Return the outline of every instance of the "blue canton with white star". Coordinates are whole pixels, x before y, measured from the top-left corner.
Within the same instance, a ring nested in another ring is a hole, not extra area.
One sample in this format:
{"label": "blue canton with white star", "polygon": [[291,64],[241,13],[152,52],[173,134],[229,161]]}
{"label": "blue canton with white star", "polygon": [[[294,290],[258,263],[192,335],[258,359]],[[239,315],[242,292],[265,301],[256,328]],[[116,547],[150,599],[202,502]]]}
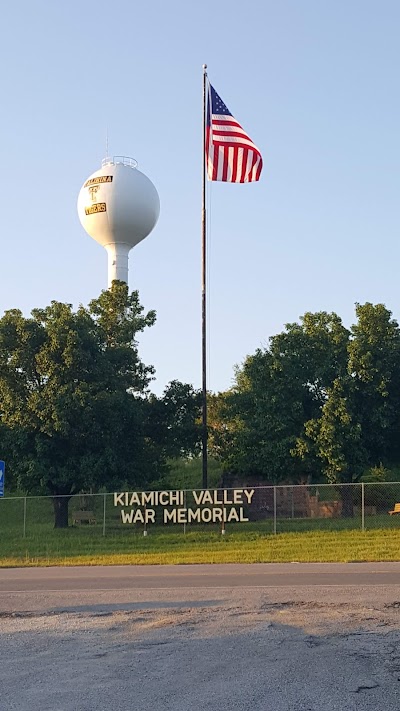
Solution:
{"label": "blue canton with white star", "polygon": [[214,88],[210,84],[211,98],[212,110],[212,114],[231,115],[231,113],[221,98],[217,93]]}

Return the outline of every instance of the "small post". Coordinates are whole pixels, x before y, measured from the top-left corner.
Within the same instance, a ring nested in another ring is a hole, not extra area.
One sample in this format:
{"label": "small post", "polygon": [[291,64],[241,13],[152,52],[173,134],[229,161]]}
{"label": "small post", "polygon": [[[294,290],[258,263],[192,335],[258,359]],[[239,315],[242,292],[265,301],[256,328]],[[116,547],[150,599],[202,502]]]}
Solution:
{"label": "small post", "polygon": [[146,512],[147,508],[145,504],[144,511],[144,516],[145,520],[144,525],[143,536],[146,537],[148,532],[147,531],[147,517]]}
{"label": "small post", "polygon": [[26,538],[26,522],[27,504],[27,497],[24,497],[23,517],[23,538]]}
{"label": "small post", "polygon": [[[225,518],[224,520],[225,510],[225,504],[223,504],[222,522],[221,530],[221,534],[223,537],[226,533]],[[225,490],[226,489],[222,490],[225,491]]]}
{"label": "small post", "polygon": [[[187,512],[186,499],[186,490],[184,490],[184,507],[186,510]],[[185,519],[183,526],[183,530],[184,536],[186,533],[186,521]]]}
{"label": "small post", "polygon": [[103,495],[103,528],[102,535],[105,536],[106,526],[106,498],[107,494],[105,492]]}
{"label": "small post", "polygon": [[363,481],[361,484],[361,523],[362,531],[365,531],[365,488],[364,490],[365,485]]}
{"label": "small post", "polygon": [[273,490],[274,496],[274,533],[276,536],[277,530],[277,496],[276,487],[275,485]]}

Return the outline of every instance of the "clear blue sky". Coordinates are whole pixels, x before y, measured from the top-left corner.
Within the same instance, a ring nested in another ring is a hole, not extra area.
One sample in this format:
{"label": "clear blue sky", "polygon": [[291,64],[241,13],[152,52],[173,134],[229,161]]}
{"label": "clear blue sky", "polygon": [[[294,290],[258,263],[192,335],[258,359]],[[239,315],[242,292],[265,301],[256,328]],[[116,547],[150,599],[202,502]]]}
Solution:
{"label": "clear blue sky", "polygon": [[126,0],[52,2],[23,0],[3,6],[0,44],[2,109],[0,114],[2,215],[0,312],[17,306],[27,315],[33,307],[46,305],[53,299],[84,305],[107,285],[107,253],[82,230],[75,209],[81,183],[101,165],[108,126],[111,154],[132,155],[155,184],[161,199],[161,216],[155,231],[130,253],[130,288],[138,288],[145,307],[157,309],[158,323],[140,339],[141,357],[157,369],[156,393],[174,378],[201,385],[200,280],[201,133],[202,64],[207,61],[211,82],[264,155],[264,170],[260,183],[247,185],[211,184],[210,277],[210,388],[217,391],[231,386],[234,365],[307,310],[335,310],[348,326],[353,320],[355,301],[383,302],[400,318],[400,145],[399,50],[400,10],[399,0],[271,0],[223,3],[176,0],[139,3]]}

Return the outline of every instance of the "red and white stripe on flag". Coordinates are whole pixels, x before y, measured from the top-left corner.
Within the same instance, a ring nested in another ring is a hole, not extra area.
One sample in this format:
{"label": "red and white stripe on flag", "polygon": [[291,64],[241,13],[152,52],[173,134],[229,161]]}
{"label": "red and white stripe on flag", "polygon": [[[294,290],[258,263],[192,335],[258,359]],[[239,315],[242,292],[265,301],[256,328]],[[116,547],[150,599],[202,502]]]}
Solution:
{"label": "red and white stripe on flag", "polygon": [[246,183],[260,180],[262,168],[262,157],[260,152],[233,116],[224,114],[211,114],[211,123],[207,126],[206,141],[206,156],[208,180],[213,181],[220,181],[238,183]]}

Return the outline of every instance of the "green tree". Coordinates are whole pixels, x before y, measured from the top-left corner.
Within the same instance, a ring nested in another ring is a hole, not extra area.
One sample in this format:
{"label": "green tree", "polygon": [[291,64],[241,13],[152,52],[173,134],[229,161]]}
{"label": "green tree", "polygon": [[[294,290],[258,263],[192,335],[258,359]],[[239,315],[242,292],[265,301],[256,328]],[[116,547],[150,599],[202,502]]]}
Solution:
{"label": "green tree", "polygon": [[149,405],[145,394],[154,369],[145,366],[139,358],[136,334],[155,322],[155,312],[144,313],[136,292],[129,294],[127,285],[115,281],[111,289],[103,293],[85,308],[81,305],[75,313],[71,305],[53,302],[46,309],[34,309],[30,318],[25,318],[19,310],[8,311],[0,320],[0,415],[2,427],[7,429],[5,452],[19,487],[25,491],[46,493],[53,496],[56,528],[68,525],[68,499],[84,488],[129,480],[137,485],[149,475],[149,467],[153,467],[153,476],[163,463],[149,445],[145,430]]}
{"label": "green tree", "polygon": [[[297,441],[294,453],[304,461],[317,458],[323,463],[323,471],[329,482],[340,484],[358,482],[368,466],[379,466],[383,462],[398,463],[400,454],[400,333],[398,325],[384,305],[356,304],[357,323],[352,326],[347,347],[347,372],[341,372],[326,393],[326,401],[317,413],[305,423],[304,433]],[[340,486],[343,503],[343,515],[351,516],[353,511],[352,488]]]}
{"label": "green tree", "polygon": [[[340,484],[352,484],[359,481],[368,463],[368,451],[364,445],[362,427],[358,419],[351,393],[353,389],[353,382],[348,379],[336,379],[328,391],[326,400],[322,408],[320,417],[312,419],[305,423],[305,438],[301,439],[300,451],[303,457],[311,453],[322,461],[323,471],[329,483]],[[353,488],[348,486],[339,486],[343,504],[342,512],[344,516],[353,516]]]}
{"label": "green tree", "polygon": [[382,462],[397,465],[400,461],[400,331],[397,321],[393,319],[390,311],[382,304],[356,304],[357,323],[351,329],[352,336],[349,346],[348,369],[353,381],[352,395],[362,428],[365,445],[369,453],[369,458],[372,466],[377,466]]}
{"label": "green tree", "polygon": [[242,368],[237,371],[235,386],[230,392],[220,395],[210,408],[212,418],[211,437],[211,450],[214,456],[222,458],[225,470],[235,474],[242,474],[270,481],[280,481],[290,478],[296,479],[300,472],[295,470],[298,464],[289,454],[304,419],[300,396],[295,400],[290,392],[291,385],[280,371],[274,367],[274,360],[269,351],[258,350],[255,355],[247,358]]}
{"label": "green tree", "polygon": [[305,414],[311,417],[314,413],[318,412],[325,402],[327,389],[332,386],[333,381],[347,372],[347,351],[349,340],[349,331],[344,327],[338,314],[323,312],[312,313],[308,312],[300,319],[300,323],[287,324],[283,332],[271,338],[269,349],[274,360],[274,369],[281,373],[284,378],[301,390],[302,394],[302,402]]}
{"label": "green tree", "polygon": [[235,472],[246,473],[270,481],[300,481],[321,475],[321,462],[315,457],[298,458],[293,456],[298,440],[304,433],[304,426],[307,421],[319,415],[335,378],[346,371],[349,333],[337,315],[321,312],[316,314],[306,313],[299,323],[288,324],[283,332],[271,338],[268,348],[257,350],[255,354],[247,357],[242,367],[237,369],[235,386],[228,392],[220,395],[209,404],[212,417],[211,437],[212,453],[223,461],[225,469]]}
{"label": "green tree", "polygon": [[190,385],[174,380],[168,384],[161,397],[151,394],[149,400],[150,407],[149,412],[149,425],[153,438],[158,444],[166,458],[192,457],[199,454],[201,446],[201,416],[202,396],[200,391],[195,389]]}

